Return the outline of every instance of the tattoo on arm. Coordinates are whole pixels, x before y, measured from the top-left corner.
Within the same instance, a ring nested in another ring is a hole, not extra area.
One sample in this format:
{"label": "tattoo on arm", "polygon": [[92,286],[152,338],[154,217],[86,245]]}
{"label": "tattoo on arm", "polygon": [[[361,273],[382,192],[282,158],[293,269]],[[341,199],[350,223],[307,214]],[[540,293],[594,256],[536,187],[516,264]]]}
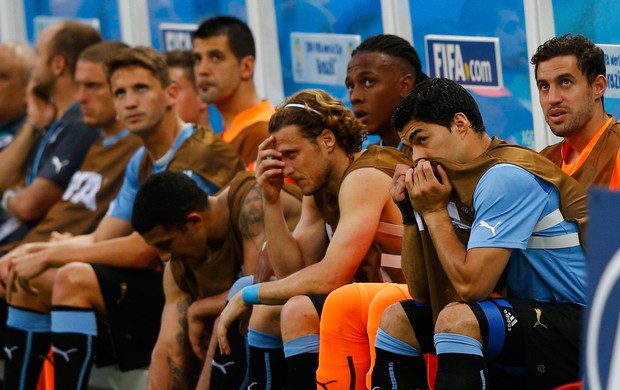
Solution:
{"label": "tattoo on arm", "polygon": [[177,333],[176,338],[178,345],[182,350],[187,347],[188,341],[188,322],[187,315],[188,309],[191,303],[190,297],[182,300],[177,303],[178,319],[178,323],[180,327],[180,331]]}
{"label": "tattoo on arm", "polygon": [[248,193],[245,197],[239,219],[239,229],[243,237],[254,243],[258,249],[261,249],[264,239],[264,216],[262,204],[262,198],[257,184]]}
{"label": "tattoo on arm", "polygon": [[170,384],[169,389],[173,390],[182,389],[184,388],[183,383],[182,367],[174,362],[170,356],[166,358],[170,368]]}
{"label": "tattoo on arm", "polygon": [[[181,329],[175,336],[178,347],[185,352],[189,348],[187,312],[191,302],[189,297],[182,300],[177,303],[178,323]],[[186,367],[188,363],[187,361],[175,361],[173,356],[169,355],[165,358],[169,366],[170,374],[169,389],[174,390],[178,390],[187,389],[187,379],[185,376]]]}

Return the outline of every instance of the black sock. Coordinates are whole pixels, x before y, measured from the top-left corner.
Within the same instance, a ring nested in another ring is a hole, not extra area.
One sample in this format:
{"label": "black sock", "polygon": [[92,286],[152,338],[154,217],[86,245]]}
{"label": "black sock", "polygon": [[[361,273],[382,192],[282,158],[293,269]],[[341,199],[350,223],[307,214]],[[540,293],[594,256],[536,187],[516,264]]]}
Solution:
{"label": "black sock", "polygon": [[[249,373],[248,388],[255,383],[257,384],[253,388],[269,390],[278,390],[287,388],[286,369],[283,349],[269,349],[250,346],[250,354]],[[291,387],[296,389],[298,387]]]}
{"label": "black sock", "polygon": [[443,353],[437,355],[438,367],[435,385],[435,390],[450,389],[483,389],[483,382],[487,387],[486,378],[486,365],[483,357],[478,355],[455,353]]}
{"label": "black sock", "polygon": [[314,390],[317,389],[317,385],[322,386],[316,382],[316,372],[318,368],[318,353],[309,352],[299,354],[287,357],[286,360],[288,375],[288,379],[291,389],[310,389]]}
{"label": "black sock", "polygon": [[232,324],[227,333],[227,337],[231,350],[231,355],[222,355],[219,351],[219,347],[215,352],[212,363],[210,386],[211,389],[244,389],[247,382],[248,350],[246,337],[239,332],[239,321],[237,320]]}
{"label": "black sock", "polygon": [[423,356],[409,356],[395,353],[379,348],[375,348],[376,354],[376,359],[372,374],[372,388],[385,389],[391,389],[395,386],[400,389],[424,389],[428,388],[427,372],[426,362]]}
{"label": "black sock", "polygon": [[95,314],[93,310],[70,307],[54,307],[52,313],[52,340],[54,357],[55,389],[87,389],[88,381],[94,355],[94,349],[97,331]]}
{"label": "black sock", "polygon": [[42,366],[50,347],[51,335],[49,331],[49,315],[9,306],[9,311],[5,336],[4,355],[5,362],[4,371],[4,384],[6,389],[16,389],[21,388],[27,390],[36,389]]}

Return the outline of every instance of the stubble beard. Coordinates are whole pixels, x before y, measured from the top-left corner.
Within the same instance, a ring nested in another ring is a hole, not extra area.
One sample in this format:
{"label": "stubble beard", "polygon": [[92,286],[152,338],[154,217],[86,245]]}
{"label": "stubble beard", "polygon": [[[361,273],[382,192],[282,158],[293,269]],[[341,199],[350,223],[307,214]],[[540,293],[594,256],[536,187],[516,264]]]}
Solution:
{"label": "stubble beard", "polygon": [[312,196],[324,189],[330,184],[332,168],[328,165],[320,171],[317,175],[317,180],[314,182],[317,183],[308,193],[303,195]]}
{"label": "stubble beard", "polygon": [[566,123],[558,125],[549,125],[554,135],[565,138],[569,137],[581,131],[583,127],[588,120],[592,115],[594,108],[594,104],[591,100],[587,105],[580,110],[576,112],[568,112],[571,116]]}

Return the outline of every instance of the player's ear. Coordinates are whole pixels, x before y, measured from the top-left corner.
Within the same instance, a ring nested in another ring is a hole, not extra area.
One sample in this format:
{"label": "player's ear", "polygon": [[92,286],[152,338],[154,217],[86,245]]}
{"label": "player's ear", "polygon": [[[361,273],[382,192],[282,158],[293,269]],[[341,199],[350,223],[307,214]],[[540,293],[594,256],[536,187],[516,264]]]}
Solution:
{"label": "player's ear", "polygon": [[408,73],[403,75],[402,75],[399,80],[399,93],[401,98],[405,98],[409,93],[413,87],[415,83],[415,81],[412,74]]}
{"label": "player's ear", "polygon": [[592,85],[593,90],[595,99],[600,99],[604,94],[606,90],[607,86],[607,81],[605,76],[603,75],[598,75],[595,79]]}
{"label": "player's ear", "polygon": [[55,55],[50,62],[51,62],[51,68],[55,76],[59,76],[63,74],[65,70],[69,69],[68,68],[68,64],[67,61],[65,57],[60,55]]}
{"label": "player's ear", "polygon": [[250,55],[243,57],[240,62],[241,72],[241,76],[242,80],[248,80],[252,79],[254,71],[255,63],[255,57]]}
{"label": "player's ear", "polygon": [[204,221],[202,215],[196,212],[191,212],[187,215],[186,220],[186,224],[189,226],[200,226],[203,222]]}
{"label": "player's ear", "polygon": [[460,112],[455,114],[453,118],[451,127],[451,131],[456,132],[458,135],[463,136],[470,130],[471,124],[467,116],[463,113]]}
{"label": "player's ear", "polygon": [[331,152],[335,147],[337,143],[336,138],[332,130],[325,128],[317,138],[317,143],[324,147],[329,151]]}
{"label": "player's ear", "polygon": [[176,105],[177,103],[179,92],[179,87],[177,83],[173,82],[171,82],[165,90],[166,90],[167,100],[167,105],[168,107],[172,107]]}

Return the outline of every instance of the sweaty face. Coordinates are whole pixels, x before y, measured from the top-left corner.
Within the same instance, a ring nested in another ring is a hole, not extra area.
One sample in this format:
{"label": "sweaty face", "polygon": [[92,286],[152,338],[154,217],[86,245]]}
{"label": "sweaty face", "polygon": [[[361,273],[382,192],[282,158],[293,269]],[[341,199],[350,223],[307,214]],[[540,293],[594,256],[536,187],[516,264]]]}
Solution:
{"label": "sweaty face", "polygon": [[20,60],[16,58],[14,50],[8,47],[0,47],[0,122],[9,122],[17,119],[26,114],[26,86],[24,81],[26,70],[20,64]]}
{"label": "sweaty face", "polygon": [[178,87],[179,92],[178,93],[176,106],[179,117],[186,122],[196,123],[200,114],[201,104],[200,96],[198,94],[191,80],[186,77],[185,70],[180,67],[169,67],[169,71],[171,79]]}
{"label": "sweaty face", "polygon": [[538,64],[537,75],[537,85],[539,93],[539,100],[547,122],[555,135],[562,137],[567,137],[578,132],[585,127],[587,123],[593,116],[597,99],[593,87],[588,82],[587,77],[577,68],[577,60],[575,56],[560,56]]}
{"label": "sweaty face", "polygon": [[453,162],[459,163],[466,162],[462,157],[464,154],[464,145],[454,131],[438,124],[411,120],[404,128],[400,135],[404,144],[412,147],[412,162],[422,158],[443,158]]}
{"label": "sweaty face", "polygon": [[199,94],[203,102],[218,105],[225,104],[237,91],[240,85],[242,77],[242,68],[241,64],[229,47],[227,35],[220,35],[202,39],[195,39],[193,48],[195,60],[194,70]]}
{"label": "sweaty face", "polygon": [[348,66],[345,84],[348,89],[353,111],[358,119],[367,126],[370,134],[383,134],[394,131],[390,123],[391,116],[401,100],[401,91],[402,87],[400,82],[403,75],[403,67],[398,64],[401,60],[382,53],[370,52],[359,52],[350,59]]}
{"label": "sweaty face", "polygon": [[79,86],[78,95],[78,100],[83,116],[85,124],[92,127],[106,127],[115,123],[116,113],[113,98],[101,64],[94,63],[81,60],[77,62],[75,79]]}
{"label": "sweaty face", "polygon": [[331,168],[326,151],[320,144],[314,143],[310,140],[301,136],[298,126],[294,125],[290,125],[282,128],[272,134],[275,138],[275,149],[283,154],[281,159],[285,164],[284,175],[291,177],[301,189],[304,195],[312,195],[329,184],[329,180],[331,175]]}
{"label": "sweaty face", "polygon": [[124,121],[125,125],[132,133],[140,135],[156,132],[158,126],[162,121],[168,108],[174,105],[174,100],[170,98],[168,88],[164,88],[156,77],[148,69],[133,65],[121,68],[114,72],[111,77],[111,85],[115,108],[120,119]]}

